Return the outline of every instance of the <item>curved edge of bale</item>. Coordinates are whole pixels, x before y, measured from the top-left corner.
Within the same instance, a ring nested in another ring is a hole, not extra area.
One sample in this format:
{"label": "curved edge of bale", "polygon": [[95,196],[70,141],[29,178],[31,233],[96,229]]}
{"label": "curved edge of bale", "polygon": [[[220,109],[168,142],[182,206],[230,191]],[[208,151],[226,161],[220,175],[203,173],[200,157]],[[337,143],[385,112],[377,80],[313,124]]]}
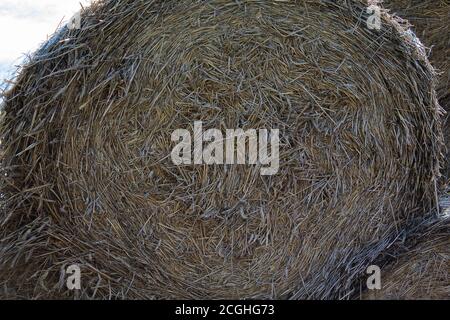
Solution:
{"label": "curved edge of bale", "polygon": [[[407,27],[413,30],[425,45],[427,47],[426,51],[432,64],[437,70],[439,78],[436,88],[440,104],[446,112],[450,112],[450,58],[450,44],[447,37],[443,36],[450,33],[450,25],[448,22],[450,19],[450,1],[446,0],[442,1],[424,0],[376,0],[378,4],[383,6],[389,12],[396,17]],[[450,146],[450,124],[448,113],[443,121],[444,135],[446,146]],[[450,161],[445,161],[442,172],[446,179],[450,180]],[[450,150],[447,150],[447,159],[450,155]],[[450,181],[447,181],[448,185]]]}
{"label": "curved edge of bale", "polygon": [[444,35],[450,33],[450,26],[448,22],[450,18],[450,1],[420,0],[382,0],[382,6],[388,9],[391,14],[409,20],[404,22],[412,29],[428,48],[427,50],[433,65],[438,68],[441,78],[438,87],[439,98],[443,98],[448,94],[448,90],[450,86],[450,61],[448,57],[450,54],[450,47],[448,44],[448,39]]}

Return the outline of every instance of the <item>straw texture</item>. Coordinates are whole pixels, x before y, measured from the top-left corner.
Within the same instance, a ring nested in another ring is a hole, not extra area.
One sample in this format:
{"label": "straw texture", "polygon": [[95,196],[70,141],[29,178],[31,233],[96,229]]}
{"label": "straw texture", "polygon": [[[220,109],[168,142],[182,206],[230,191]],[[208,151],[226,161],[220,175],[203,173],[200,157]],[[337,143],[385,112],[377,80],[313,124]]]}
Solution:
{"label": "straw texture", "polygon": [[[25,64],[13,88],[6,93],[1,124],[2,154],[0,233],[0,296],[18,298],[71,298],[75,294],[67,290],[60,271],[73,263],[81,266],[83,287],[76,297],[88,299],[236,298],[345,299],[358,293],[358,280],[369,264],[394,242],[405,226],[428,216],[437,203],[442,142],[440,111],[435,92],[436,76],[415,36],[384,11],[381,31],[367,28],[367,3],[356,1],[149,1],[113,0],[97,2],[82,12],[82,30],[62,29]],[[261,176],[258,166],[238,165],[174,165],[170,159],[172,131],[180,128],[192,130],[192,122],[201,120],[207,128],[280,129],[280,171],[274,176]]]}

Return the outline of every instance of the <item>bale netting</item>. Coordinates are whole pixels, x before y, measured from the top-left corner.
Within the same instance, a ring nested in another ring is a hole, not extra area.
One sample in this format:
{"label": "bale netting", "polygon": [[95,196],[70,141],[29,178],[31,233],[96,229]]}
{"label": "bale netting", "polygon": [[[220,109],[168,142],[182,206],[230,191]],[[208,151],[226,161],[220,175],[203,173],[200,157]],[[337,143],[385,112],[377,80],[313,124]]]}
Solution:
{"label": "bale netting", "polygon": [[395,255],[395,261],[390,265],[383,267],[381,273],[381,290],[374,290],[365,292],[362,296],[363,299],[385,299],[402,300],[437,299],[441,300],[446,299],[450,299],[450,219],[447,217],[422,230],[409,234],[410,239],[404,243],[403,253]]}
{"label": "bale netting", "polygon": [[[367,28],[367,4],[362,1],[116,1],[100,1],[83,11],[81,29],[62,29],[31,58],[6,96],[1,131],[3,154],[0,266],[0,287],[4,296],[41,298],[72,297],[99,299],[122,298],[281,298],[348,298],[368,263],[389,246],[403,227],[436,207],[441,149],[440,111],[435,92],[435,73],[417,42],[398,22],[383,12],[381,30]],[[220,148],[215,148],[215,163],[205,163],[195,143],[205,130],[216,129],[215,142],[232,142],[222,148],[234,155],[237,140],[219,135],[238,128],[259,132],[258,162],[251,162],[252,154],[246,147],[244,163],[220,162]],[[80,266],[82,275],[81,291],[68,291],[63,271],[72,265]],[[188,157],[178,164],[172,157],[179,141],[172,141],[173,135],[180,130],[192,142],[183,144]],[[273,171],[263,173],[270,158]],[[264,139],[269,141],[267,150],[262,149]]]}

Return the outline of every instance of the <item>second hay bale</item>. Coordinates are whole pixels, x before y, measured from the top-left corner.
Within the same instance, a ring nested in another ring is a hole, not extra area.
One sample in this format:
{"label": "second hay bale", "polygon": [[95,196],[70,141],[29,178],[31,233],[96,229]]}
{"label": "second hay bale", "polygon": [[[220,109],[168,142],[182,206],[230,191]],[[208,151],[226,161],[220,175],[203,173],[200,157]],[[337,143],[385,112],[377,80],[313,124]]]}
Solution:
{"label": "second hay bale", "polygon": [[416,232],[408,235],[408,241],[402,244],[403,248],[399,250],[404,252],[395,254],[392,262],[382,268],[381,279],[382,286],[381,290],[375,290],[364,293],[362,299],[402,299],[450,299],[450,218],[443,218]]}

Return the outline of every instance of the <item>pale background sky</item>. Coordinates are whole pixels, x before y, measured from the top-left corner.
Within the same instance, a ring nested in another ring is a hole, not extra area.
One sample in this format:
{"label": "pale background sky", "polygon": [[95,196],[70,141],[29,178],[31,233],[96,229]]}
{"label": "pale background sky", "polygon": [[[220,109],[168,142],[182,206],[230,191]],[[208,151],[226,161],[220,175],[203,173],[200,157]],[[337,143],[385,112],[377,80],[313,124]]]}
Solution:
{"label": "pale background sky", "polygon": [[20,64],[23,60],[26,54],[31,53],[37,49],[61,24],[67,22],[75,13],[79,11],[82,5],[86,6],[92,1],[84,0],[0,0],[0,89],[4,84],[4,80],[12,77],[16,68],[14,66]]}

